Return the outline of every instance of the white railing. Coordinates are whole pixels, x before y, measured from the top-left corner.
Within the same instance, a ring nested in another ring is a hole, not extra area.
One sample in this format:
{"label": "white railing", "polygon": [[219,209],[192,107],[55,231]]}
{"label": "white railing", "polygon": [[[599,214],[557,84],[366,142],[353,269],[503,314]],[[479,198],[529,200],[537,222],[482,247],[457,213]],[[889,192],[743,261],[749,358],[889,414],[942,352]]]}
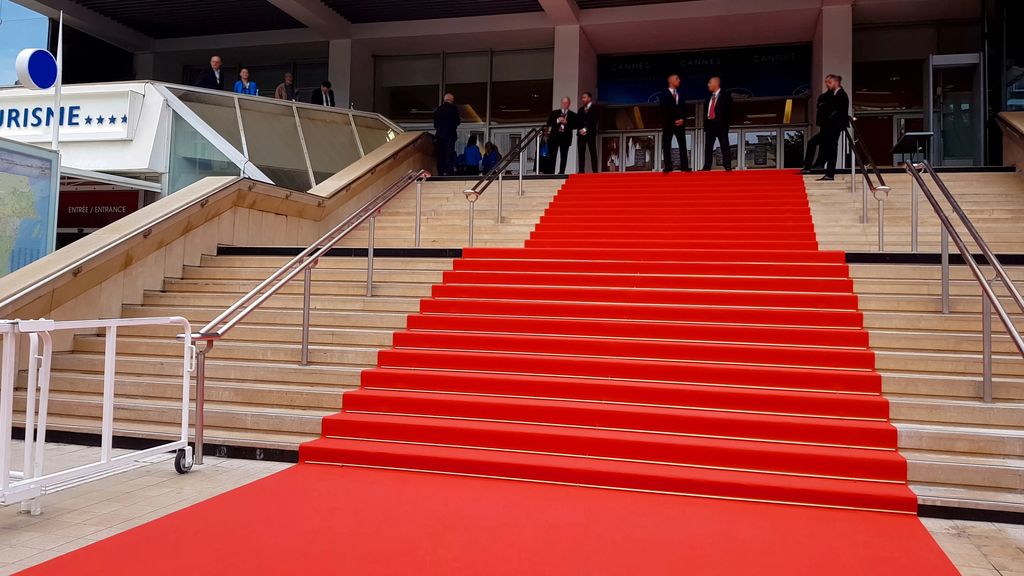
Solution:
{"label": "white railing", "polygon": [[[22,504],[22,509],[35,515],[41,512],[39,497],[60,488],[89,481],[135,466],[138,461],[175,450],[174,468],[180,473],[187,473],[193,465],[193,452],[189,444],[190,380],[195,364],[196,350],[191,338],[192,330],[188,321],[180,317],[149,318],[74,321],[28,320],[0,321],[0,333],[2,337],[2,358],[0,362],[0,505]],[[182,327],[177,338],[182,343],[181,437],[172,442],[117,456],[113,456],[113,433],[117,332],[120,327],[161,326],[176,325]],[[99,461],[56,472],[44,473],[44,460],[50,390],[51,364],[53,351],[52,336],[53,332],[92,330],[105,330],[101,448]],[[15,389],[18,373],[18,341],[23,335],[28,337],[29,347],[25,398],[24,451],[21,471],[12,470]]]}

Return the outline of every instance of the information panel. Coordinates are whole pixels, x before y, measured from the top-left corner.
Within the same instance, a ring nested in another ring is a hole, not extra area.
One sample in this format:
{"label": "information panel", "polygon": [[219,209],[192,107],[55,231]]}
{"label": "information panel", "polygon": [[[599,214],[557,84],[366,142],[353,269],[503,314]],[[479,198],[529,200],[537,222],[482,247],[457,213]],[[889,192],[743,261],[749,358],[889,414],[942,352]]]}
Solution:
{"label": "information panel", "polygon": [[0,138],[0,277],[43,257],[54,250],[56,234],[56,218],[58,195],[59,156],[56,152]]}

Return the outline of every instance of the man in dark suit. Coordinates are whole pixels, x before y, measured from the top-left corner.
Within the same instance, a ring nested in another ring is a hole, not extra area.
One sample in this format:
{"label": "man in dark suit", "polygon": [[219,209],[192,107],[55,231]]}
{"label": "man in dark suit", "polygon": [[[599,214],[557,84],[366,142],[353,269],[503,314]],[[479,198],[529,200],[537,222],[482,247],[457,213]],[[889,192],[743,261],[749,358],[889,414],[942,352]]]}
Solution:
{"label": "man in dark suit", "polygon": [[434,112],[434,121],[438,170],[438,174],[442,176],[453,176],[456,155],[455,148],[457,137],[457,129],[461,122],[458,108],[454,103],[454,94],[446,93],[441,104]]}
{"label": "man in dark suit", "polygon": [[685,100],[679,89],[681,82],[679,75],[673,74],[668,77],[668,87],[659,94],[659,101],[662,123],[663,172],[670,173],[673,168],[671,152],[672,137],[675,137],[678,142],[680,154],[680,170],[686,172],[690,171],[686,139],[685,121],[686,117],[686,105]]}
{"label": "man in dark suit", "polygon": [[729,130],[732,120],[732,100],[731,95],[722,91],[720,77],[713,77],[709,79],[708,86],[709,93],[705,100],[706,117],[704,122],[705,140],[705,157],[703,167],[704,172],[712,170],[713,162],[713,150],[716,139],[721,149],[723,165],[726,171],[732,171],[732,157],[729,139]]}
{"label": "man in dark suit", "polygon": [[333,91],[331,82],[327,80],[324,80],[321,85],[320,89],[313,92],[310,100],[311,104],[320,105],[330,107],[335,107],[336,105],[335,96]]}
{"label": "man in dark suit", "polygon": [[564,96],[561,100],[561,107],[552,111],[546,124],[552,129],[549,140],[550,154],[553,158],[557,152],[559,159],[559,174],[565,174],[569,151],[573,142],[573,133],[578,127],[578,117],[571,109],[571,99]]}
{"label": "man in dark suit", "polygon": [[224,80],[223,73],[221,69],[222,65],[222,59],[215,55],[210,59],[210,66],[201,72],[196,83],[197,87],[215,90],[224,90]]}
{"label": "man in dark suit", "polygon": [[600,172],[597,152],[598,130],[600,119],[600,110],[593,100],[592,92],[587,91],[582,93],[581,100],[582,105],[577,112],[578,128],[578,173],[586,173],[586,152],[589,147],[592,173]]}
{"label": "man in dark suit", "polygon": [[[813,166],[825,165],[826,173],[820,180],[834,180],[838,155],[839,141],[849,124],[849,97],[841,85],[843,77],[830,73],[825,79],[826,91],[817,99],[816,124],[819,128],[819,133],[810,139],[805,157],[803,173],[809,173]],[[817,162],[813,161],[817,152]]]}

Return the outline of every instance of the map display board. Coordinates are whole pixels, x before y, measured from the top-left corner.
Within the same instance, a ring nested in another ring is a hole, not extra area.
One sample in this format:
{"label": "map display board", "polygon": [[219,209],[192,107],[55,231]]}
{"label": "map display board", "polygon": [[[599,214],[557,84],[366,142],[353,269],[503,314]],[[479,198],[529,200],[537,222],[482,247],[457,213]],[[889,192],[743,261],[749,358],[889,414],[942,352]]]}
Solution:
{"label": "map display board", "polygon": [[0,138],[0,277],[43,257],[54,250],[56,234],[56,218],[59,188],[59,154],[53,151]]}

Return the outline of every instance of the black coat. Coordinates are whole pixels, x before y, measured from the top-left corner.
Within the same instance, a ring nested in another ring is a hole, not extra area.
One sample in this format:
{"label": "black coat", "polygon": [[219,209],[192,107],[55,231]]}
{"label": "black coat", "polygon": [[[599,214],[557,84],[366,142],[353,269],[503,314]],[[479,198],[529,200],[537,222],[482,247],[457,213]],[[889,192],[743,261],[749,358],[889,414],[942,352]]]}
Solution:
{"label": "black coat", "polygon": [[589,111],[584,107],[580,107],[577,113],[577,119],[578,125],[577,129],[586,129],[588,137],[596,135],[599,128],[601,111],[597,104],[592,103],[590,107]]}
{"label": "black coat", "polygon": [[[323,92],[321,89],[317,89],[312,92],[310,102],[311,104],[320,105],[325,105]],[[329,99],[330,103],[329,106],[336,107],[337,103],[335,97],[333,89],[328,91],[329,95]]]}
{"label": "black coat", "polygon": [[[722,89],[716,102],[715,117],[714,121],[717,125],[729,127],[732,123],[733,117],[733,101],[731,95]],[[711,101],[713,96],[710,92],[705,99],[705,122],[713,122],[706,117],[710,110]]]}
{"label": "black coat", "polygon": [[560,131],[561,124],[557,123],[561,115],[561,109],[557,109],[552,111],[548,118],[547,125],[551,127],[550,142],[556,145],[571,144],[573,140],[573,133],[579,129],[579,119],[576,113],[571,110],[567,110],[567,121],[564,127],[564,131]]}
{"label": "black coat", "polygon": [[841,86],[837,92],[826,91],[817,98],[816,123],[820,130],[837,132],[846,129],[849,124],[849,97]]}
{"label": "black coat", "polygon": [[659,95],[659,107],[661,114],[662,126],[664,130],[669,130],[675,128],[675,120],[686,120],[687,115],[685,98],[681,91],[677,89],[679,99],[677,104],[670,90],[666,88]]}
{"label": "black coat", "polygon": [[434,111],[434,117],[433,124],[436,131],[436,137],[440,139],[457,139],[457,129],[461,122],[458,108],[454,103],[444,102]]}
{"label": "black coat", "polygon": [[217,76],[212,67],[208,67],[200,73],[196,83],[197,87],[215,90],[224,90],[224,72],[222,68],[220,74],[220,78],[218,81]]}

